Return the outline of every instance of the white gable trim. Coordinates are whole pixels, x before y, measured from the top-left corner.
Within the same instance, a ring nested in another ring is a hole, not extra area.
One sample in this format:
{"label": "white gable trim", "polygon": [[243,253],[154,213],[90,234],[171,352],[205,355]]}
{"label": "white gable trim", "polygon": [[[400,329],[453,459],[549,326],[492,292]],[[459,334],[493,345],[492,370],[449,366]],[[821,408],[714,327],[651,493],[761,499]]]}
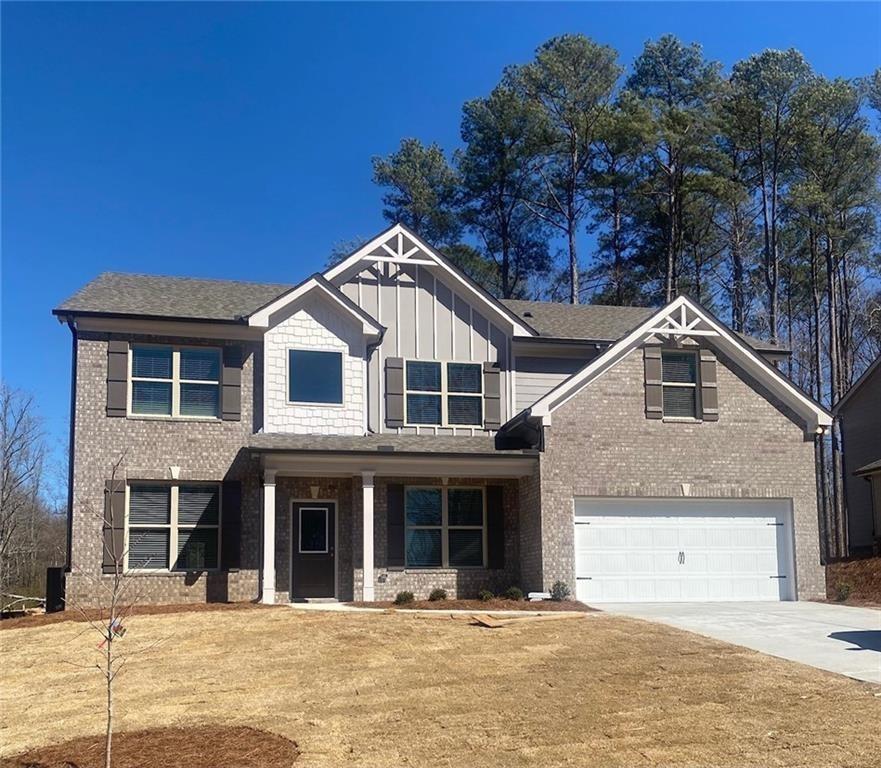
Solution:
{"label": "white gable trim", "polygon": [[653,336],[710,336],[716,344],[747,371],[764,384],[795,412],[804,417],[807,424],[807,431],[821,431],[832,423],[832,416],[824,407],[802,392],[754,350],[699,305],[685,296],[680,296],[652,316],[610,347],[601,355],[541,398],[529,410],[529,415],[547,423],[553,411],[568,401],[590,383],[612,367],[647,339]]}
{"label": "white gable trim", "polygon": [[350,301],[335,288],[327,283],[321,276],[314,276],[307,280],[255,312],[248,317],[248,325],[268,329],[271,316],[281,310],[313,293],[323,296],[356,320],[362,327],[362,331],[366,336],[379,337],[384,332],[384,328],[374,319]]}
{"label": "white gable trim", "polygon": [[[357,269],[362,264],[384,262],[412,265],[418,265],[429,268],[435,268],[448,277],[474,302],[484,307],[489,314],[503,321],[512,331],[514,335],[533,337],[538,334],[516,315],[484,292],[457,269],[447,262],[438,252],[401,224],[396,224],[391,227],[364,245],[338,264],[328,269],[323,276],[329,281],[334,282]],[[403,245],[404,236],[413,242],[415,246],[405,251]],[[372,252],[381,249],[385,254],[379,257]],[[395,240],[396,247],[388,246],[389,240]],[[419,252],[421,256],[413,258]]]}

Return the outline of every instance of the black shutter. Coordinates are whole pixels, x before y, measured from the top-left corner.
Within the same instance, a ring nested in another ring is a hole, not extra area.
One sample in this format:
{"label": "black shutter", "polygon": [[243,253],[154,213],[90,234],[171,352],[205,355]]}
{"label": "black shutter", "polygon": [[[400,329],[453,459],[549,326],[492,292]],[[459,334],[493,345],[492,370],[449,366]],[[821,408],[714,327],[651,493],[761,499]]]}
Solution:
{"label": "black shutter", "polygon": [[127,413],[128,385],[128,368],[129,342],[110,339],[108,343],[107,350],[108,357],[107,364],[107,391],[106,414],[110,417],[125,417]]}
{"label": "black shutter", "polygon": [[224,346],[223,351],[222,388],[221,407],[223,420],[241,421],[241,385],[242,363],[242,348],[238,346]]}
{"label": "black shutter", "polygon": [[491,485],[486,487],[487,519],[487,534],[488,568],[493,569],[503,569],[505,564],[505,535],[503,493],[503,486]]}
{"label": "black shutter", "polygon": [[498,430],[501,425],[501,401],[500,370],[498,362],[483,362],[483,384],[484,394],[483,398],[484,426],[485,430]]}
{"label": "black shutter", "polygon": [[224,481],[222,485],[221,514],[221,570],[234,570],[240,568],[241,548],[241,510],[242,490],[240,481]]}
{"label": "black shutter", "polygon": [[645,412],[648,419],[663,419],[663,397],[661,348],[657,346],[647,345],[643,347],[644,357]]}
{"label": "black shutter", "polygon": [[404,426],[404,358],[395,358],[387,358],[385,364],[385,416],[386,426],[396,428]]}
{"label": "black shutter", "polygon": [[390,568],[403,568],[405,564],[405,523],[404,500],[404,487],[400,484],[388,484],[387,489],[387,543],[386,566]]}
{"label": "black shutter", "polygon": [[718,421],[719,417],[717,381],[717,362],[715,354],[710,350],[701,348],[700,355],[700,397],[701,417],[704,421]]}
{"label": "black shutter", "polygon": [[116,573],[116,563],[119,562],[120,570],[123,566],[125,514],[125,481],[120,478],[105,481],[104,500],[103,544],[102,573]]}

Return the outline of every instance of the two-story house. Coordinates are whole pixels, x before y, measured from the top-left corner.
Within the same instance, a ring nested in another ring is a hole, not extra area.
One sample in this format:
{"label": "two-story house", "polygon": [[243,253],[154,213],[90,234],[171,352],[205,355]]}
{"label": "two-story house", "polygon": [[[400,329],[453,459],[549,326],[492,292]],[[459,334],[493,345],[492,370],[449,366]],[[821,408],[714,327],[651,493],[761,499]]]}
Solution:
{"label": "two-story house", "polygon": [[74,335],[68,593],[83,603],[93,600],[120,552],[125,572],[141,574],[144,599],[160,602],[216,600],[389,599],[405,588],[423,597],[436,586],[460,597],[517,584],[526,590],[545,590],[559,579],[585,601],[778,600],[824,595],[824,574],[819,562],[813,439],[831,422],[829,413],[785,378],[772,363],[785,351],[739,335],[685,296],[658,310],[495,300],[412,232],[396,224],[328,270],[294,286],[103,273],[53,311]]}

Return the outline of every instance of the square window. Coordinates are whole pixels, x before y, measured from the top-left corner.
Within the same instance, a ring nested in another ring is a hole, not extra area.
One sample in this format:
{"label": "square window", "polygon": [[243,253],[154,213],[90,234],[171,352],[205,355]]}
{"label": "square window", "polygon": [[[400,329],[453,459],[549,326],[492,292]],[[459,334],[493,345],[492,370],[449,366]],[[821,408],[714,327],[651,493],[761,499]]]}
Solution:
{"label": "square window", "polygon": [[696,383],[696,355],[690,352],[670,352],[664,351],[662,354],[663,383],[681,383],[692,384]]}
{"label": "square window", "polygon": [[133,525],[169,525],[171,508],[170,487],[166,485],[132,485],[129,489],[129,523]]}
{"label": "square window", "polygon": [[172,379],[172,347],[145,346],[132,346],[132,375],[137,378]]}
{"label": "square window", "polygon": [[477,566],[483,565],[483,536],[482,529],[452,529],[448,531],[449,565],[462,567]]}
{"label": "square window", "polygon": [[669,387],[665,386],[663,389],[663,413],[665,417],[680,418],[696,418],[696,389],[691,387]]}
{"label": "square window", "polygon": [[448,382],[447,387],[449,392],[454,393],[465,393],[480,394],[482,391],[482,366],[475,364],[447,363],[447,370]]}
{"label": "square window", "polygon": [[343,401],[342,388],[342,352],[307,350],[289,350],[288,370],[289,392],[289,402],[341,405]]}
{"label": "square window", "polygon": [[408,361],[406,365],[406,386],[408,390],[412,390],[432,392],[441,392],[441,364],[436,362]]}
{"label": "square window", "polygon": [[180,350],[180,380],[220,382],[220,351],[216,349],[204,349],[186,348]]}
{"label": "square window", "polygon": [[167,569],[169,560],[169,529],[142,529],[138,528],[129,530],[128,563],[128,569]]}
{"label": "square window", "polygon": [[419,424],[434,425],[441,424],[441,395],[432,395],[409,393],[407,396],[407,422],[411,424]]}
{"label": "square window", "polygon": [[406,489],[405,508],[407,525],[416,526],[440,526],[442,522],[442,491],[438,488],[410,488]]}
{"label": "square window", "polygon": [[172,382],[142,381],[132,381],[132,413],[146,415],[172,415]]}
{"label": "square window", "polygon": [[450,526],[483,526],[483,491],[478,488],[459,488],[448,490],[448,522]]}
{"label": "square window", "polygon": [[180,414],[185,416],[208,417],[215,417],[219,416],[219,384],[204,384],[182,383],[180,387]]}
{"label": "square window", "polygon": [[178,556],[175,568],[179,570],[196,570],[215,569],[218,564],[218,532],[216,528],[178,528]]}
{"label": "square window", "polygon": [[442,551],[441,528],[424,529],[420,528],[415,529],[409,528],[406,533],[406,564],[411,567],[438,567],[442,565]]}
{"label": "square window", "polygon": [[452,395],[448,395],[448,423],[452,425],[482,425],[483,421],[482,416],[482,398],[470,396]]}

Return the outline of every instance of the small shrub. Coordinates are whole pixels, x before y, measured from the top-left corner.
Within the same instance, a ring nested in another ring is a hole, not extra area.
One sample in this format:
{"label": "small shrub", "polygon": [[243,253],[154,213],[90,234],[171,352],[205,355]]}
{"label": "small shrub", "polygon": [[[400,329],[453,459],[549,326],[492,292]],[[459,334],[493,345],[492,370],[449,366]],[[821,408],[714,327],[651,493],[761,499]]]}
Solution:
{"label": "small shrub", "polygon": [[429,597],[429,601],[443,601],[447,599],[447,592],[442,588],[435,588],[430,592]]}
{"label": "small shrub", "polygon": [[515,586],[511,586],[505,591],[504,596],[505,599],[515,601],[519,601],[523,600],[524,596],[522,591],[519,587]]}
{"label": "small shrub", "polygon": [[396,594],[394,601],[394,605],[403,605],[414,602],[414,594],[410,591],[402,591]]}
{"label": "small shrub", "polygon": [[494,594],[490,591],[485,589],[478,592],[478,597],[481,601],[486,602],[490,601],[494,599]]}
{"label": "small shrub", "polygon": [[846,601],[849,597],[853,588],[851,583],[846,581],[841,581],[836,583],[835,588],[836,600],[840,602]]}
{"label": "small shrub", "polygon": [[558,601],[564,601],[570,596],[570,588],[562,581],[558,581],[553,584],[550,592],[551,600]]}

